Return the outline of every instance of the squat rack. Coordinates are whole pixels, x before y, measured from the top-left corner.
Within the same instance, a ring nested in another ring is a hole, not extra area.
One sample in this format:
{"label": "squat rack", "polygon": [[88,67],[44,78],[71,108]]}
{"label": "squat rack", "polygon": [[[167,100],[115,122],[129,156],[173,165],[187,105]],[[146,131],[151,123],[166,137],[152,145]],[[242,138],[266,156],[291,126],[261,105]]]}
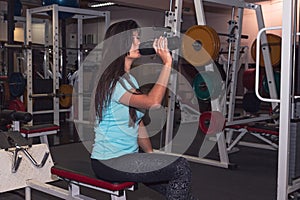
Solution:
{"label": "squat rack", "polygon": [[[78,68],[80,67],[83,61],[83,54],[80,50],[83,42],[83,20],[87,19],[103,17],[105,18],[105,30],[107,29],[110,23],[110,11],[99,11],[84,9],[61,6],[54,4],[53,5],[45,6],[31,9],[27,9],[26,14],[26,45],[30,46],[32,42],[32,14],[39,14],[47,12],[52,11],[52,42],[53,50],[52,48],[53,56],[53,67],[52,71],[53,75],[53,95],[56,94],[59,88],[59,44],[59,12],[73,13],[74,14],[73,18],[77,19],[77,45],[78,53],[77,51]],[[32,86],[33,82],[32,49],[28,48],[27,53],[27,111],[33,115],[33,102],[31,97],[33,96],[33,88]],[[78,90],[78,116],[79,120],[83,120],[83,83],[82,85],[83,77],[83,73],[79,73],[78,78],[79,85]],[[54,124],[59,125],[59,114],[60,110],[59,105],[59,99],[54,95],[53,102],[53,111],[46,111],[43,113],[54,113],[53,121]],[[47,39],[46,44],[51,43]]]}
{"label": "squat rack", "polygon": [[[234,54],[233,54],[231,71],[232,77],[230,83],[230,88],[228,110],[228,116],[227,121],[232,123],[235,109],[235,100],[237,84],[237,78],[238,70],[240,65],[239,61],[240,53],[240,46],[242,27],[243,13],[244,9],[255,10],[258,24],[258,29],[261,29],[265,27],[261,6],[259,5],[242,1],[232,0],[194,0],[197,22],[198,25],[204,25],[206,23],[203,6],[203,2],[207,2],[229,6],[238,8],[238,17],[237,28],[235,31]],[[216,135],[217,143],[220,157],[220,161],[192,156],[182,155],[190,160],[196,162],[220,167],[227,168],[231,167],[226,147],[225,133],[221,132]],[[169,96],[170,96],[168,106],[165,144],[168,144],[164,150],[167,154],[172,152],[172,143],[174,115],[176,97],[174,93],[170,93]],[[274,78],[269,49],[265,47],[262,51],[265,62],[265,67],[271,98],[277,98],[277,91],[276,91]],[[164,21],[173,21],[173,24],[166,24],[171,27],[173,32],[177,33],[180,29],[180,25],[176,24],[181,21],[181,11],[182,0],[175,0],[175,12],[171,15],[165,15],[168,19]],[[227,95],[216,99],[211,102],[212,110],[220,111],[225,115],[225,111],[221,105]],[[170,87],[172,91],[176,91],[177,75],[173,73],[170,78]],[[261,37],[261,43],[267,43],[267,37],[264,31]],[[276,102],[272,104],[273,108],[277,106]],[[208,70],[211,66],[205,66]]]}

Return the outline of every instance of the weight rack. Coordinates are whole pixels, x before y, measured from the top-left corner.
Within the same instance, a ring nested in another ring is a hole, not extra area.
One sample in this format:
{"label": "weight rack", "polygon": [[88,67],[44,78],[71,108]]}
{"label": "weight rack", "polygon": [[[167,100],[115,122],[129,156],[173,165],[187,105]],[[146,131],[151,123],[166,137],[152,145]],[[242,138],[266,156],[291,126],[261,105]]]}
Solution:
{"label": "weight rack", "polygon": [[[53,67],[52,71],[53,75],[53,94],[56,94],[59,88],[59,44],[60,46],[59,39],[59,12],[73,13],[74,14],[73,18],[77,19],[77,29],[78,39],[77,43],[78,53],[77,51],[78,59],[78,68],[80,67],[83,61],[83,53],[79,50],[83,43],[83,20],[87,19],[103,17],[105,18],[105,30],[107,29],[110,23],[110,11],[97,11],[85,9],[66,7],[53,4],[54,5],[39,7],[37,8],[27,9],[26,16],[26,45],[30,46],[32,42],[32,14],[39,14],[47,12],[52,11],[52,41],[53,63]],[[33,77],[32,54],[32,49],[26,49],[27,55],[27,111],[32,114],[34,114],[33,109],[33,100],[29,97],[33,95]],[[59,98],[54,96],[53,101],[53,112],[54,116],[53,118],[54,124],[59,125],[59,114],[60,110],[59,105]],[[83,120],[83,95],[78,95],[78,120]],[[78,81],[79,85],[78,90],[78,94],[83,94],[83,74],[79,72]],[[50,43],[47,37],[46,39],[46,44]]]}

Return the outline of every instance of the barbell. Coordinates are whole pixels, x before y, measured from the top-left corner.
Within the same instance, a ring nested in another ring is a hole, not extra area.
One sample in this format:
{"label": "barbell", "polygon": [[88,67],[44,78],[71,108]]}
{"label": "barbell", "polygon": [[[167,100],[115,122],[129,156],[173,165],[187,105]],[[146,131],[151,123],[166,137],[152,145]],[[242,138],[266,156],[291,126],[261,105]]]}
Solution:
{"label": "barbell", "polygon": [[[184,58],[190,63],[195,66],[204,66],[217,59],[220,49],[220,40],[218,35],[226,35],[222,34],[216,32],[212,27],[205,25],[194,25],[187,30],[183,36],[182,41],[182,53]],[[280,64],[281,54],[281,37],[277,35],[268,33],[266,34],[267,38],[267,43],[261,44],[261,48],[269,48],[270,55],[271,61],[272,66],[277,66]],[[251,47],[251,55],[254,61],[256,58],[256,41],[255,39]],[[262,53],[260,53],[260,66],[265,66],[265,65]],[[247,38],[245,35],[241,38]]]}
{"label": "barbell", "polygon": [[[59,88],[56,93],[38,94],[29,94],[29,98],[51,97],[59,98],[59,103],[62,107],[67,108],[68,108],[72,105],[73,87],[70,85],[66,84],[62,84]],[[26,81],[22,73],[18,72],[13,72],[9,77],[9,87],[10,93],[12,97],[18,97],[23,96],[21,95],[28,96],[23,94],[27,93],[26,89]],[[25,102],[28,101],[24,97]]]}
{"label": "barbell", "polygon": [[65,107],[63,108],[68,108],[72,106],[73,87],[72,85],[64,84],[62,84],[59,88],[56,93],[52,93],[36,94],[29,94],[29,98],[35,99],[36,98],[48,98],[46,97],[55,98],[59,98],[59,102],[60,106]]}
{"label": "barbell", "polygon": [[[4,46],[4,48],[13,49],[18,49],[25,50],[29,49],[34,50],[32,49],[41,50],[46,50],[53,49],[53,46],[51,45],[46,45],[48,46],[37,44],[33,44],[31,43],[27,45],[21,44],[23,45],[15,44],[9,44],[5,43]],[[59,47],[59,50],[74,50],[85,51],[89,51],[92,49],[88,48],[83,48],[83,46],[78,47],[80,48],[70,47]]]}
{"label": "barbell", "polygon": [[[182,36],[181,38],[177,37],[178,36],[172,37],[167,37],[169,50],[173,50],[177,49],[181,47],[182,51],[182,55],[188,62],[194,66],[203,66],[212,62],[217,58],[219,53],[220,47],[220,42],[218,34],[214,29],[209,26],[205,25],[194,25],[187,30]],[[152,55],[156,53],[153,47],[153,43],[154,39],[149,41],[143,42],[139,45],[139,51],[141,55]],[[231,35],[226,35],[229,37]]]}

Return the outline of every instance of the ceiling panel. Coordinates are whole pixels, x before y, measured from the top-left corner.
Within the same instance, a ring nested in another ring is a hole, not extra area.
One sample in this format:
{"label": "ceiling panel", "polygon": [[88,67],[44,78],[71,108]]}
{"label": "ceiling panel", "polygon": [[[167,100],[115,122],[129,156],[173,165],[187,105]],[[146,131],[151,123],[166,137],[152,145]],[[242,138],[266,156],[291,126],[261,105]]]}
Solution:
{"label": "ceiling panel", "polygon": [[[170,1],[174,5],[175,0],[171,1],[167,0],[150,0],[152,1],[147,0],[141,1],[143,0],[110,0],[108,1],[113,2],[119,5],[126,6],[135,7],[144,9],[157,10],[163,10],[161,11],[169,10],[170,6]],[[211,12],[221,12],[223,11],[219,9],[224,7],[224,6],[220,4],[213,3],[209,3],[205,1],[203,1],[205,11],[206,10],[207,12],[207,10]],[[193,0],[184,0],[183,3],[183,13],[186,14],[194,14],[194,5]],[[82,4],[85,2],[85,5],[87,5],[87,2],[105,2],[107,1],[99,0],[90,1],[86,0],[81,0]],[[245,2],[252,3],[253,3],[265,1],[272,1],[270,0],[248,0]],[[240,2],[240,0],[235,1]]]}

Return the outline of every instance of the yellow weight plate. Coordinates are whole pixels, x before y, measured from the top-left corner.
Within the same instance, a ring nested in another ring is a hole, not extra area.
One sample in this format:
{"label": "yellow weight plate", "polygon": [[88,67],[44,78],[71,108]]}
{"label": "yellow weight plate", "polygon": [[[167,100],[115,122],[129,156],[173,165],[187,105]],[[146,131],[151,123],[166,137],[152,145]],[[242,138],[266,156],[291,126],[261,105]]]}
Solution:
{"label": "yellow weight plate", "polygon": [[212,27],[208,26],[206,26],[207,30],[208,28],[209,30],[214,36],[215,45],[215,49],[213,57],[213,60],[216,60],[219,54],[220,48],[220,40],[218,34]]}
{"label": "yellow weight plate", "polygon": [[60,86],[59,89],[58,94],[59,92],[59,103],[62,107],[67,108],[71,107],[72,105],[72,99],[73,87],[70,85],[64,84]]}
{"label": "yellow weight plate", "polygon": [[220,44],[219,38],[217,34],[212,28],[205,25],[194,25],[188,29],[183,37],[182,42],[182,53],[184,58],[193,65],[196,66],[203,66],[215,60],[219,52]]}
{"label": "yellow weight plate", "polygon": [[[278,66],[280,64],[281,56],[281,37],[277,35],[273,34],[267,34],[267,39],[268,43],[264,44],[261,44],[261,48],[265,48],[268,47],[270,52],[271,63],[273,67],[276,66]],[[256,60],[256,44],[257,40],[255,40],[252,45],[251,48],[251,53],[253,60]],[[260,55],[260,66],[262,66],[264,67],[265,65],[262,52],[261,50]]]}

